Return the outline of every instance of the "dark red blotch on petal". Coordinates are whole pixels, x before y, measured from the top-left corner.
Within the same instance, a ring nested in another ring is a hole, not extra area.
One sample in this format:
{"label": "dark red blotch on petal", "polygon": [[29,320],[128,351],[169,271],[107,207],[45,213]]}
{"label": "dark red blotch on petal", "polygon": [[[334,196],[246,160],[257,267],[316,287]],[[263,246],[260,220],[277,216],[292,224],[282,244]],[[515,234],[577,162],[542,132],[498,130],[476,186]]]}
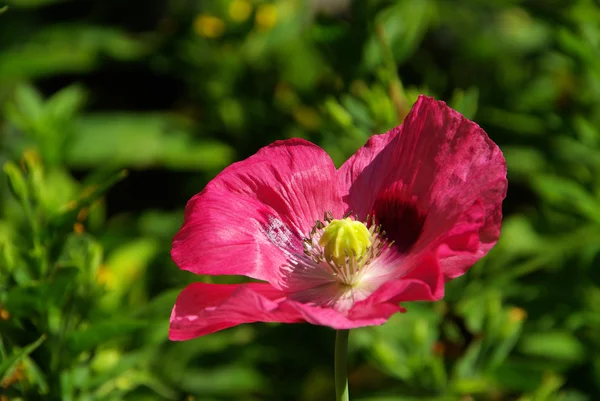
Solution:
{"label": "dark red blotch on petal", "polygon": [[380,225],[385,232],[385,237],[390,241],[394,241],[394,247],[401,253],[407,253],[411,248],[415,244],[422,232],[425,221],[425,214],[421,212],[414,201],[408,200],[400,194],[398,188],[393,187],[381,192],[376,199],[371,214],[374,216],[376,224]]}

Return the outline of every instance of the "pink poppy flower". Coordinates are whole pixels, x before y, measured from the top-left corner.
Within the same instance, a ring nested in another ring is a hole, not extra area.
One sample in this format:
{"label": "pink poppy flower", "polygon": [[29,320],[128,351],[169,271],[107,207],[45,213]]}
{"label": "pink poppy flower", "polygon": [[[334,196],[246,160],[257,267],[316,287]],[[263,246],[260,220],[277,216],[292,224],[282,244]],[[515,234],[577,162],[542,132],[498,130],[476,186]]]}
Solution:
{"label": "pink poppy flower", "polygon": [[171,315],[169,337],[173,340],[186,340],[244,323],[259,322],[309,323],[343,329],[382,324],[393,314],[403,310],[399,303],[410,301],[434,301],[443,297],[445,282],[463,274],[495,245],[499,236],[502,216],[501,209],[507,186],[505,161],[501,152],[481,128],[441,102],[421,95],[402,125],[384,134],[374,136],[337,170],[325,150],[303,139],[278,141],[260,150],[254,155],[225,169],[187,204],[183,226],[173,241],[172,258],[181,269],[204,275],[243,275],[261,281],[234,285],[193,283],[179,295]]}

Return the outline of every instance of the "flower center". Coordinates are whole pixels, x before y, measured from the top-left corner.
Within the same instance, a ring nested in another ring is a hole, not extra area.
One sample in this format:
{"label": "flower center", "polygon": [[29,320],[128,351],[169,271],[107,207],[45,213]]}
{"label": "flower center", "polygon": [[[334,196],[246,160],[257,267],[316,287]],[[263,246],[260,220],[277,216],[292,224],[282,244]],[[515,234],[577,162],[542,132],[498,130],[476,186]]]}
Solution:
{"label": "flower center", "polygon": [[380,226],[373,224],[369,227],[364,223],[345,216],[341,219],[333,219],[330,213],[325,213],[324,222],[317,221],[310,234],[303,242],[304,254],[310,257],[317,266],[321,266],[333,280],[346,286],[354,287],[360,284],[361,280],[369,270],[371,263],[385,251],[389,249],[392,243],[386,240]]}
{"label": "flower center", "polygon": [[322,236],[319,240],[319,244],[323,249],[324,256],[327,261],[332,261],[337,265],[343,265],[348,257],[353,257],[360,260],[365,254],[368,248],[372,245],[371,240],[371,234],[363,222],[355,221],[347,217],[344,219],[334,219],[324,228]]}

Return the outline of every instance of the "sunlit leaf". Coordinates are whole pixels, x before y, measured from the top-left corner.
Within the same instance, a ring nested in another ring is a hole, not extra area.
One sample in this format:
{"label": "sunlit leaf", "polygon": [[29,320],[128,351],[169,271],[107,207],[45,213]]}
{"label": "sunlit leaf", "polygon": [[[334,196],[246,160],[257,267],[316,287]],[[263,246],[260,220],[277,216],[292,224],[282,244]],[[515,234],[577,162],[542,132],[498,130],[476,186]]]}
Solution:
{"label": "sunlit leaf", "polygon": [[575,363],[580,362],[586,358],[586,353],[585,348],[581,342],[571,333],[564,331],[547,331],[549,332],[528,333],[523,336],[518,346],[520,351],[527,355],[534,356],[540,356],[552,359]]}

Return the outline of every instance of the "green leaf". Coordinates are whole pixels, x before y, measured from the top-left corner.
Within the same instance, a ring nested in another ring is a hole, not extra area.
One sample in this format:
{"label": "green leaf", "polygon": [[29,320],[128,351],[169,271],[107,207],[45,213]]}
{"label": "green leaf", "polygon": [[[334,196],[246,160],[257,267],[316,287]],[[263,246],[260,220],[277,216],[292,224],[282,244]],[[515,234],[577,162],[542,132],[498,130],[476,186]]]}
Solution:
{"label": "green leaf", "polygon": [[578,138],[582,145],[586,146],[590,150],[597,147],[600,142],[600,132],[596,126],[591,122],[579,115],[574,118],[573,122]]}
{"label": "green leaf", "polygon": [[430,372],[435,368],[434,355],[430,352],[439,335],[438,324],[439,316],[429,307],[413,303],[409,307],[409,312],[405,314],[396,314],[384,325],[363,330],[372,336],[362,338],[363,346],[367,346],[372,358],[379,368],[394,377],[405,380],[409,379],[421,383],[430,379]]}
{"label": "green leaf", "polygon": [[513,111],[494,108],[481,108],[481,111],[478,115],[481,121],[512,132],[523,135],[540,136],[547,132],[548,122],[540,117],[524,113],[517,113]]}
{"label": "green leaf", "polygon": [[31,279],[26,263],[21,259],[20,250],[16,245],[15,242],[17,235],[13,227],[5,222],[0,221],[0,265],[6,268],[0,269],[0,286],[2,286],[7,279],[8,281],[8,276],[12,274],[15,280],[19,284],[23,284],[30,281]]}
{"label": "green leaf", "polygon": [[44,334],[39,339],[23,348],[19,350],[14,351],[13,354],[0,364],[0,383],[4,381],[14,370],[17,366],[24,358],[30,354],[36,349],[45,341],[46,337]]}
{"label": "green leaf", "polygon": [[251,392],[260,391],[265,385],[263,377],[255,370],[250,368],[238,365],[231,365],[218,368],[206,369],[199,369],[191,367],[186,370],[180,380],[181,388],[192,393],[205,394],[236,395]]}
{"label": "green leaf", "polygon": [[68,348],[73,352],[77,353],[92,349],[97,346],[109,340],[131,334],[135,331],[144,327],[147,323],[143,321],[124,318],[116,318],[92,324],[87,329],[72,332],[68,335],[66,340]]}
{"label": "green leaf", "polygon": [[491,374],[495,382],[500,383],[505,388],[518,391],[534,391],[539,385],[543,379],[544,369],[537,364],[528,359],[524,360],[520,359],[513,360],[509,359],[495,368]]}
{"label": "green leaf", "polygon": [[[387,42],[393,54],[395,61],[402,62],[413,53],[421,41],[424,35],[435,10],[433,3],[428,0],[407,0],[409,1],[396,2],[391,6],[384,9],[376,16],[376,23],[382,27]],[[380,46],[377,39],[373,36],[366,44],[364,58],[367,68],[373,69],[377,65],[381,63],[383,58]]]}
{"label": "green leaf", "polygon": [[11,81],[18,78],[33,78],[68,72],[86,72],[94,69],[102,62],[102,56],[106,55],[113,59],[124,60],[136,60],[148,53],[149,47],[147,43],[112,27],[106,27],[78,24],[60,24],[53,26],[45,26],[32,34],[27,41],[19,41],[11,47],[4,47],[0,57],[0,81]]}
{"label": "green leaf", "polygon": [[65,241],[62,251],[57,262],[57,266],[63,270],[67,267],[72,267],[81,274],[80,279],[81,284],[96,284],[97,272],[102,262],[103,254],[103,248],[93,237],[85,233],[81,234],[69,234]]}
{"label": "green leaf", "polygon": [[26,84],[22,84],[17,87],[15,94],[15,101],[17,106],[26,118],[33,120],[37,120],[43,115],[44,103],[42,96],[33,86]]}
{"label": "green leaf", "polygon": [[36,385],[41,395],[42,394],[47,394],[49,391],[49,386],[47,378],[44,375],[44,373],[40,367],[35,363],[33,359],[29,357],[25,357],[23,361],[25,366],[25,370],[28,374],[31,379],[32,383]]}
{"label": "green leaf", "polygon": [[78,284],[77,278],[79,273],[77,268],[59,268],[51,277],[44,281],[36,281],[34,284],[20,287],[14,286],[8,290],[5,306],[8,311],[16,317],[30,317],[47,312],[49,308],[55,308],[58,310],[63,307],[71,292],[73,287]]}
{"label": "green leaf", "polygon": [[460,383],[460,379],[464,379],[468,381],[472,377],[476,376],[479,370],[478,367],[482,353],[483,341],[478,339],[472,342],[464,353],[456,363],[454,367],[453,376],[455,378],[454,382]]}
{"label": "green leaf", "polygon": [[180,228],[183,220],[183,215],[182,211],[171,212],[167,212],[152,210],[153,211],[148,211],[141,215],[138,221],[138,229],[149,236],[166,239],[171,239]]}
{"label": "green leaf", "polygon": [[534,254],[548,244],[534,229],[531,220],[521,215],[515,215],[505,219],[502,228],[502,235],[497,246],[504,252],[503,256],[507,255],[511,256],[518,255],[529,255]]}
{"label": "green leaf", "polygon": [[21,202],[29,202],[29,191],[28,186],[23,175],[21,171],[15,163],[9,161],[5,163],[3,168],[4,172],[8,178],[10,188],[15,198]]}
{"label": "green leaf", "polygon": [[326,99],[324,104],[324,108],[333,120],[343,128],[347,128],[351,126],[353,122],[353,118],[344,107],[340,105],[336,99],[332,97]]}
{"label": "green leaf", "polygon": [[142,167],[163,165],[176,169],[215,169],[222,168],[233,160],[233,151],[229,146],[214,140],[193,141],[186,122],[171,115],[145,114],[106,114],[89,115],[79,120],[77,126],[77,134],[67,150],[67,161],[72,167],[87,168],[100,165],[109,165],[115,167]]}
{"label": "green leaf", "polygon": [[[341,103],[354,120],[364,129],[371,130],[374,124],[373,120],[365,104],[354,97],[349,95],[345,95],[341,97]],[[364,135],[370,134],[370,131]]]}
{"label": "green leaf", "polygon": [[7,291],[6,295],[5,307],[13,316],[18,317],[37,316],[44,308],[40,287],[38,283],[37,285],[32,285],[20,287],[13,287]]}
{"label": "green leaf", "polygon": [[506,160],[508,168],[513,176],[529,178],[547,170],[548,166],[548,163],[543,153],[539,148],[522,146],[504,146],[502,150]]}
{"label": "green leaf", "polygon": [[99,171],[86,179],[84,188],[82,188],[78,197],[67,203],[61,208],[60,212],[52,217],[50,225],[56,228],[63,227],[70,227],[76,221],[81,209],[91,206],[95,202],[111,187],[126,177],[128,173],[126,170],[115,172],[112,170],[108,172],[104,171]]}
{"label": "green leaf", "polygon": [[86,98],[86,92],[80,85],[72,85],[58,91],[45,102],[45,112],[48,116],[61,121],[62,122],[71,119],[76,113],[82,109],[85,104]]}
{"label": "green leaf", "polygon": [[527,355],[534,356],[539,356],[566,362],[579,363],[586,359],[586,350],[582,343],[571,333],[564,331],[550,331],[546,332],[530,333],[524,335],[521,339],[518,345],[519,351]]}
{"label": "green leaf", "polygon": [[80,185],[71,175],[68,171],[61,167],[53,167],[48,169],[38,180],[32,180],[32,189],[36,195],[36,199],[43,208],[47,215],[53,216],[59,214],[64,208],[66,204],[73,199],[80,190]]}
{"label": "green leaf", "polygon": [[464,115],[466,118],[471,119],[475,116],[477,110],[479,97],[479,91],[477,87],[471,87],[466,90],[456,89],[453,94],[452,98],[449,103],[450,106]]}
{"label": "green leaf", "polygon": [[593,221],[600,223],[600,201],[592,196],[583,186],[576,182],[562,177],[545,174],[536,176],[532,180],[533,188],[549,203],[579,212]]}
{"label": "green leaf", "polygon": [[147,267],[156,256],[160,248],[156,239],[152,238],[138,238],[138,239],[125,243],[108,255],[102,274],[102,281],[107,291],[98,303],[110,311],[117,306],[122,304],[125,297],[131,302],[136,303],[142,303],[145,297],[143,288],[140,284],[140,279],[146,271]]}
{"label": "green leaf", "polygon": [[586,145],[580,141],[565,136],[561,136],[556,138],[553,144],[554,151],[560,158],[564,162],[571,164],[580,164],[598,168],[600,168],[600,151],[595,147]]}
{"label": "green leaf", "polygon": [[72,287],[78,285],[78,276],[80,272],[77,268],[72,268],[64,267],[58,269],[48,280],[40,285],[40,295],[45,307],[54,306],[59,307],[63,307],[70,294]]}

